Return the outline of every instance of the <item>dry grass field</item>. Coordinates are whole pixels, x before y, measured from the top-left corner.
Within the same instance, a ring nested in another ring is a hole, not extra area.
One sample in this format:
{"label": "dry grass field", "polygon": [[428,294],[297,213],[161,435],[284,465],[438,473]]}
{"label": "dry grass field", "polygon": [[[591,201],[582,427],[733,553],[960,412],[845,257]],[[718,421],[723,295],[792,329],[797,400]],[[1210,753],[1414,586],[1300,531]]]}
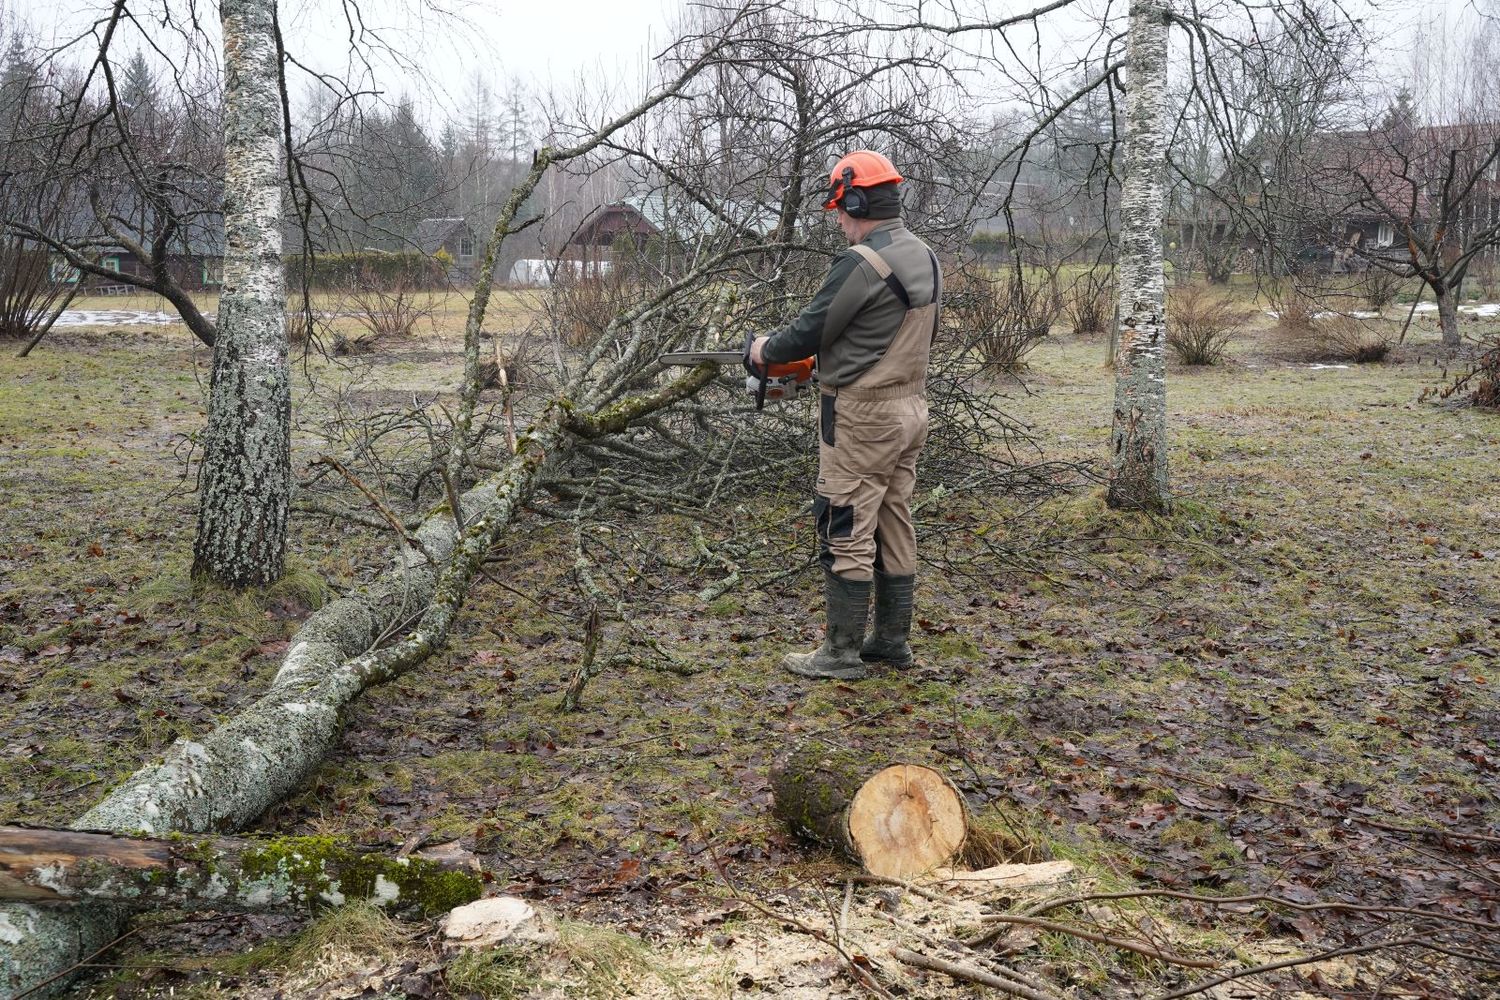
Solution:
{"label": "dry grass field", "polygon": [[[862,996],[830,949],[752,906],[830,925],[849,869],[790,837],[768,812],[767,766],[788,741],[816,733],[844,745],[936,760],[970,796],[979,826],[1019,856],[1070,860],[1084,886],[1285,897],[1387,908],[1387,914],[1134,900],[1110,911],[1113,923],[1231,966],[1427,926],[1396,915],[1402,907],[1492,923],[1500,894],[1500,697],[1500,414],[1418,400],[1437,379],[1430,317],[1379,365],[1314,364],[1260,312],[1214,368],[1172,368],[1168,396],[1177,509],[1169,519],[1107,511],[1096,488],[1064,495],[1017,523],[1007,495],[947,498],[944,518],[1040,558],[1035,572],[994,563],[961,576],[923,569],[915,668],[852,684],[811,684],[776,670],[781,651],[816,641],[820,601],[810,571],[767,590],[733,589],[706,604],[696,596],[707,583],[624,545],[635,625],[702,669],[690,676],[625,668],[596,678],[577,714],[555,707],[584,640],[567,526],[539,521],[518,534],[473,593],[449,648],[413,674],[362,699],[316,780],[259,820],[259,832],[335,834],[374,848],[457,840],[493,873],[496,887],[540,901],[566,917],[559,945],[543,955],[497,953],[450,962],[432,949],[432,929],[352,907],[315,919],[159,914],[84,987],[95,997],[450,996]],[[384,565],[391,539],[370,528],[298,518],[287,579],[262,595],[195,591],[188,581],[194,502],[186,457],[201,426],[208,355],[180,327],[111,324],[58,330],[30,359],[0,361],[0,822],[65,823],[173,740],[212,726],[264,686],[306,612]],[[1037,455],[1102,467],[1113,390],[1102,343],[1062,334],[1041,343],[1007,409],[1031,428]],[[297,365],[298,461],[317,457],[315,427],[330,384],[373,394],[441,390],[455,379],[465,301],[445,295],[412,339],[384,340],[358,359],[312,356]],[[1495,967],[1427,951],[1351,956],[1280,973],[1243,995],[1500,997]],[[1016,966],[1078,996],[1151,996],[1188,982],[1190,971],[1069,935],[1039,932],[1017,947]],[[761,512],[794,552],[811,551],[812,524],[800,507]],[[664,554],[692,546],[683,524],[665,516],[629,526]],[[532,300],[509,292],[490,322],[503,338],[524,329]],[[978,995],[941,977],[904,977],[908,997]],[[152,303],[109,297],[77,308],[154,310]]]}

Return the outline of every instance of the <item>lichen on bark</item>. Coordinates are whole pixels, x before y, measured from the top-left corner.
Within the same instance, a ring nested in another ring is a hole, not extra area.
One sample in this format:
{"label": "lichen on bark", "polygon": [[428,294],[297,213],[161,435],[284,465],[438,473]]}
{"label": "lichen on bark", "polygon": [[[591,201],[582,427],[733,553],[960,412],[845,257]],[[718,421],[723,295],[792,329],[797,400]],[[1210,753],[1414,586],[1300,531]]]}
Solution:
{"label": "lichen on bark", "polygon": [[224,40],[224,196],[225,248],[217,333],[214,347],[194,555],[193,573],[235,588],[273,583],[283,573],[287,516],[291,494],[288,344],[283,318],[284,282],[281,254],[281,170],[283,139],[273,0],[222,0],[221,17]]}
{"label": "lichen on bark", "polygon": [[1165,200],[1166,96],[1170,0],[1132,0],[1130,7],[1129,73],[1126,116],[1125,169],[1122,185],[1120,233],[1117,260],[1119,296],[1119,345],[1115,361],[1116,383],[1111,439],[1109,501],[1111,507],[1166,511],[1170,506],[1167,453],[1165,361],[1165,287],[1161,233]]}

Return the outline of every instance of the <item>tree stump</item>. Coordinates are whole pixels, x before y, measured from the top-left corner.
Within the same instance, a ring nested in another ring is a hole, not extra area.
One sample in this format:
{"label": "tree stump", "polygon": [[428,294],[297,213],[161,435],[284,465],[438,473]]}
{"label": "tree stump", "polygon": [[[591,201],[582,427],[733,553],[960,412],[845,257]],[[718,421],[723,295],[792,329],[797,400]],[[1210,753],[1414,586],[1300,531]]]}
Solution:
{"label": "tree stump", "polygon": [[969,817],[964,797],[948,778],[930,767],[909,763],[875,763],[850,753],[817,746],[806,746],[794,750],[775,764],[770,772],[776,812],[794,831],[842,853],[874,875],[904,879],[950,862],[959,852],[967,836]]}

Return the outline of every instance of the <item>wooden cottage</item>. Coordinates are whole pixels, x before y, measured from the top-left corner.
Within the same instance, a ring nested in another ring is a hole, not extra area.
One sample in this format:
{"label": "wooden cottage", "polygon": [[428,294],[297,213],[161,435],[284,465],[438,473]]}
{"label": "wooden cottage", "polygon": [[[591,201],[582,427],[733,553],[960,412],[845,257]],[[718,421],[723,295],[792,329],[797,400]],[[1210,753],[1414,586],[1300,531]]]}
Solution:
{"label": "wooden cottage", "polygon": [[451,261],[448,267],[448,279],[453,282],[469,283],[474,279],[477,265],[479,244],[475,230],[464,217],[424,218],[418,224],[412,240],[424,255],[436,256],[441,253]]}

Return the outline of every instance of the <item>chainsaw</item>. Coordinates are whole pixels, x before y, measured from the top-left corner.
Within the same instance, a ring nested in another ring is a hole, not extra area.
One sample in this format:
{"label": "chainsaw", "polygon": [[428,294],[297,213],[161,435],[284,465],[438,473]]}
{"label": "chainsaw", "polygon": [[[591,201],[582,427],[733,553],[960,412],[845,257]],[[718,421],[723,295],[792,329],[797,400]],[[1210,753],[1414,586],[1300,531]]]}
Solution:
{"label": "chainsaw", "polygon": [[660,364],[671,366],[693,366],[704,363],[725,364],[741,363],[748,373],[745,380],[745,390],[755,398],[757,411],[762,409],[767,398],[773,401],[788,399],[809,386],[816,379],[815,356],[784,364],[770,363],[755,366],[750,360],[750,348],[756,336],[752,333],[747,335],[744,348],[739,351],[688,351],[665,353],[659,357]]}

